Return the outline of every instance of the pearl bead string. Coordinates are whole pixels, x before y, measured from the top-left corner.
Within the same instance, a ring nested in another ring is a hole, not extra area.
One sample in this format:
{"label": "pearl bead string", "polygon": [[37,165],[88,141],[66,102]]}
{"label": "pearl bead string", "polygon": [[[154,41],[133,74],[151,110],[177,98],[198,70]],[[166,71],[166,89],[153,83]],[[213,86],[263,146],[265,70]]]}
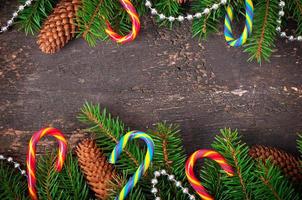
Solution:
{"label": "pearl bead string", "polygon": [[227,2],[227,0],[220,0],[220,2],[218,3],[214,3],[211,7],[207,8],[205,8],[202,12],[198,12],[194,14],[187,14],[186,16],[180,15],[176,17],[172,16],[166,16],[162,13],[159,13],[157,9],[153,7],[152,8],[152,4],[150,0],[146,0],[145,5],[146,7],[150,9],[152,15],[154,15],[158,16],[160,20],[164,20],[166,19],[170,21],[170,22],[174,22],[176,20],[180,22],[183,22],[185,19],[190,21],[194,19],[194,18],[198,19],[202,17],[203,15],[207,15],[211,13],[211,11],[216,10],[222,5],[225,5]]}
{"label": "pearl bead string", "polygon": [[168,174],[164,169],[160,171],[155,171],[154,173],[154,177],[151,181],[152,185],[151,193],[153,193],[155,198],[155,200],[161,200],[161,199],[158,195],[157,197],[158,189],[157,190],[156,186],[158,182],[157,178],[161,176],[167,176],[169,181],[174,182],[175,186],[181,189],[183,193],[189,196],[190,200],[195,200],[195,196],[189,193],[189,189],[185,187],[183,187],[181,182],[176,180],[174,175]]}
{"label": "pearl bead string", "polygon": [[12,157],[6,157],[8,158],[4,157],[6,156],[0,155],[0,160],[4,160],[8,162],[13,164],[14,166],[14,168],[18,169],[18,170],[21,174],[22,175],[26,177],[27,179],[27,175],[25,170],[22,170],[19,163],[14,161]]}
{"label": "pearl bead string", "polygon": [[25,7],[30,6],[34,0],[27,0],[24,4],[19,6],[18,8],[13,14],[11,18],[12,19],[9,19],[6,23],[6,25],[1,27],[0,32],[1,33],[6,32],[10,26],[12,26],[13,23],[16,18],[18,17],[19,13],[23,11]]}
{"label": "pearl bead string", "polygon": [[276,30],[280,35],[280,37],[285,38],[286,38],[290,41],[302,41],[302,36],[299,36],[295,37],[292,35],[287,35],[286,32],[282,31],[281,28],[282,18],[285,14],[284,10],[285,4],[285,2],[281,0],[279,3],[279,7],[280,9],[278,15],[279,16],[277,21],[278,25],[276,29]]}

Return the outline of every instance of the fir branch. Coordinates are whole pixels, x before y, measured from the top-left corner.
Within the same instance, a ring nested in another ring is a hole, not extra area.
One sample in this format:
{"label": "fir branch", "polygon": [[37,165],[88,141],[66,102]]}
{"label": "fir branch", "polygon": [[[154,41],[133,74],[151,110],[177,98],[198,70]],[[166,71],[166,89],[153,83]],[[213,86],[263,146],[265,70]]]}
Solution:
{"label": "fir branch", "polygon": [[[174,0],[155,0],[157,1],[153,1],[155,5],[154,7],[161,13],[162,13],[166,16],[177,16],[182,12],[182,8],[178,2]],[[172,24],[174,23],[167,21],[169,20],[160,20],[158,19],[159,24],[162,25],[170,25],[170,28],[172,28]]]}
{"label": "fir branch", "polygon": [[[87,130],[95,134],[97,144],[103,151],[108,158],[112,151],[118,142],[121,137],[129,130],[125,128],[123,123],[118,119],[113,119],[109,113],[108,115],[105,108],[101,113],[99,105],[93,105],[87,102],[82,109],[82,111],[78,118],[82,122],[92,127]],[[123,170],[127,170],[131,173],[134,173],[139,165],[143,160],[145,155],[142,150],[138,146],[136,141],[130,141],[126,148],[122,151],[126,154],[122,156],[116,165],[119,169]]]}
{"label": "fir branch", "polygon": [[253,199],[252,194],[253,188],[251,183],[254,181],[254,177],[252,173],[252,170],[254,166],[254,162],[248,155],[249,148],[245,144],[241,142],[240,138],[238,135],[237,131],[233,131],[233,132],[229,129],[222,129],[221,132],[222,136],[216,136],[214,143],[213,142],[212,147],[222,154],[227,160],[230,165],[234,167],[236,174],[232,177],[227,177],[226,175],[222,176],[225,186],[228,190],[226,194],[227,199],[236,199],[240,200],[244,199],[248,200]]}
{"label": "fir branch", "polygon": [[275,166],[268,160],[265,163],[261,162],[257,163],[257,166],[255,171],[255,175],[258,179],[255,183],[255,190],[253,191],[257,192],[258,199],[259,198],[263,200],[270,200],[274,199],[279,200],[296,200],[300,199],[299,194],[295,192],[293,185],[289,182],[287,178],[283,176],[283,175],[279,168]]}
{"label": "fir branch", "polygon": [[266,0],[264,1],[259,1],[255,6],[255,10],[253,28],[253,32],[245,46],[245,52],[249,52],[250,56],[249,60],[253,60],[256,59],[260,64],[263,59],[268,60],[273,50],[272,50],[274,46],[274,42],[276,38],[276,31],[278,15],[279,8],[278,6],[279,0]]}
{"label": "fir branch", "polygon": [[[20,28],[20,29],[24,30],[26,34],[33,34],[38,31],[39,31],[41,27],[43,22],[47,17],[50,13],[57,2],[57,0],[36,0],[38,1],[33,1],[33,3],[22,11],[18,17],[17,24]],[[20,4],[24,4],[27,0],[20,0]]]}
{"label": "fir branch", "polygon": [[302,134],[298,134],[297,145],[297,147],[302,157]]}
{"label": "fir branch", "polygon": [[3,200],[10,200],[14,199],[23,200],[27,200],[30,198],[26,197],[27,193],[27,185],[26,178],[20,174],[20,172],[15,169],[13,165],[9,164],[4,161],[0,161],[0,199]]}
{"label": "fir branch", "polygon": [[[199,38],[206,39],[210,33],[217,32],[218,32],[218,30],[219,20],[223,17],[225,12],[223,7],[219,7],[216,11],[212,11],[209,15],[204,15],[199,19],[195,19],[192,26],[193,36],[198,36]],[[200,11],[210,7],[211,6],[218,1],[214,0],[197,0],[199,1],[194,1],[192,4],[192,12],[200,12]]]}
{"label": "fir branch", "polygon": [[290,1],[286,1],[286,13],[289,13],[289,17],[290,16],[297,22],[297,26],[296,33],[294,34],[301,35],[302,33],[302,0],[288,0]]}

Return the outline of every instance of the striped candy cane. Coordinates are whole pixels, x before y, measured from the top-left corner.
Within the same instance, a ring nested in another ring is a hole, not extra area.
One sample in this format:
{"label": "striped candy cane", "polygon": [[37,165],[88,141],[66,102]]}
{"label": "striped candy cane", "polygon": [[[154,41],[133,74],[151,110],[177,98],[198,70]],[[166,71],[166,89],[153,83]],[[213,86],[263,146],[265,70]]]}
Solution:
{"label": "striped candy cane", "polygon": [[124,43],[132,41],[136,38],[138,33],[140,29],[140,22],[138,13],[137,13],[135,8],[132,4],[130,0],[120,0],[120,4],[121,3],[123,7],[129,15],[131,19],[132,24],[132,28],[131,32],[127,35],[126,36],[122,36],[115,32],[114,31],[111,26],[109,22],[105,22],[107,23],[107,28],[105,31],[112,39],[118,43],[124,44]]}
{"label": "striped candy cane", "polygon": [[203,149],[195,152],[189,157],[186,163],[185,169],[186,171],[186,175],[191,185],[202,199],[205,200],[214,200],[214,199],[206,190],[206,189],[200,182],[196,177],[194,173],[194,166],[197,160],[200,159],[204,158],[208,158],[217,162],[221,167],[229,176],[233,176],[235,174],[234,173],[231,166],[227,164],[227,162],[222,155],[219,154],[219,153],[212,150]]}
{"label": "striped candy cane", "polygon": [[36,187],[36,146],[40,139],[46,135],[49,135],[54,137],[57,139],[59,146],[58,156],[56,166],[56,171],[60,172],[62,168],[65,160],[67,149],[67,142],[62,133],[58,130],[54,128],[44,128],[46,129],[42,129],[34,134],[31,139],[29,143],[26,163],[27,163],[28,186],[29,193],[32,200],[37,200],[38,198]]}
{"label": "striped candy cane", "polygon": [[228,45],[236,47],[242,46],[245,42],[246,43],[248,36],[251,35],[252,31],[253,18],[254,14],[254,9],[252,0],[245,0],[245,7],[246,12],[245,17],[246,17],[245,26],[243,32],[239,38],[237,39],[234,38],[232,30],[231,23],[233,19],[233,8],[230,6],[227,7],[227,12],[225,16],[224,31],[225,38],[227,42]]}
{"label": "striped candy cane", "polygon": [[129,141],[133,139],[141,139],[145,142],[147,146],[147,150],[145,158],[143,162],[136,171],[135,173],[129,180],[123,188],[120,193],[115,199],[116,200],[124,200],[130,192],[135,186],[141,178],[143,174],[147,171],[153,158],[154,148],[154,143],[151,137],[147,134],[143,132],[139,131],[133,131],[129,132],[121,138],[119,142],[111,153],[109,161],[110,163],[115,164],[117,161],[123,150]]}

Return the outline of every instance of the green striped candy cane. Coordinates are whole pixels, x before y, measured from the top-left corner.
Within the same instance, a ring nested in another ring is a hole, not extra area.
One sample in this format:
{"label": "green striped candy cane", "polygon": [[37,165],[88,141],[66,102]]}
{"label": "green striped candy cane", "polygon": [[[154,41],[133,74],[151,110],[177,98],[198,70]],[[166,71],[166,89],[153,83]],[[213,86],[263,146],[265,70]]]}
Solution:
{"label": "green striped candy cane", "polygon": [[113,164],[115,164],[117,161],[123,150],[126,146],[128,142],[129,141],[135,139],[141,139],[145,142],[147,146],[147,150],[145,158],[143,162],[138,168],[135,173],[129,180],[123,188],[120,193],[115,199],[116,200],[122,200],[126,199],[127,196],[135,186],[149,167],[151,162],[153,158],[154,150],[154,143],[151,137],[147,134],[143,132],[139,131],[133,131],[129,132],[123,136],[115,147],[110,156],[109,162]]}
{"label": "green striped candy cane", "polygon": [[242,44],[246,43],[248,36],[251,35],[252,31],[253,18],[254,14],[254,9],[252,0],[245,0],[245,8],[246,12],[245,17],[246,17],[245,26],[243,31],[240,37],[237,39],[234,38],[232,30],[231,23],[233,19],[233,8],[230,6],[227,7],[227,11],[225,16],[224,31],[225,38],[227,42],[227,44],[234,47],[238,47],[244,45]]}

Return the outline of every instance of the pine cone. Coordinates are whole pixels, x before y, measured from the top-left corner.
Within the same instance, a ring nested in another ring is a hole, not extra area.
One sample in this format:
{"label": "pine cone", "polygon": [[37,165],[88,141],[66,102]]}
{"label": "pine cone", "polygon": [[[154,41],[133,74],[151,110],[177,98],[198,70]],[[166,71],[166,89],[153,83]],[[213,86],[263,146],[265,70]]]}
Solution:
{"label": "pine cone", "polygon": [[71,39],[75,37],[76,31],[76,14],[81,4],[81,0],[61,0],[54,9],[52,14],[45,21],[38,37],[38,41],[37,42],[41,50],[45,53],[51,54],[56,52],[66,45]]}
{"label": "pine cone", "polygon": [[282,170],[284,174],[290,178],[294,181],[302,181],[302,164],[301,160],[300,160],[292,155],[282,150],[276,148],[263,146],[261,145],[255,145],[253,146],[252,146],[249,152],[249,155],[255,159],[259,159],[264,162],[268,159],[270,158],[272,162]]}
{"label": "pine cone", "polygon": [[116,174],[113,165],[108,163],[106,158],[100,150],[96,145],[95,141],[91,139],[86,139],[81,142],[76,148],[76,152],[78,159],[80,168],[84,174],[87,181],[91,188],[95,193],[96,197],[103,199],[107,199],[108,190],[110,186],[110,181],[114,178]]}

